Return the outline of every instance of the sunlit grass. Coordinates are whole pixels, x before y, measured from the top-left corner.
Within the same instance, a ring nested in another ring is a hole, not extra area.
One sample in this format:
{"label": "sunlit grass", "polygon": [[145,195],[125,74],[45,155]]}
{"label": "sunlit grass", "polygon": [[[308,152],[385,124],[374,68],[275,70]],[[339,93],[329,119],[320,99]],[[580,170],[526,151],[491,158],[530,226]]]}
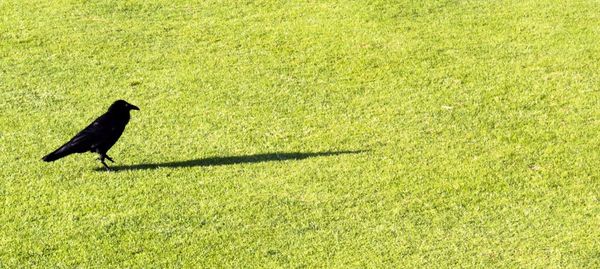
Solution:
{"label": "sunlit grass", "polygon": [[[27,1],[0,0],[0,267],[345,267],[562,267],[591,268],[600,266],[600,185],[597,171],[600,160],[600,46],[600,5],[594,1],[255,1]],[[74,155],[50,164],[39,160],[101,114],[115,99],[124,99],[139,106],[123,136],[109,153],[117,162],[115,172],[105,173],[93,154]]]}

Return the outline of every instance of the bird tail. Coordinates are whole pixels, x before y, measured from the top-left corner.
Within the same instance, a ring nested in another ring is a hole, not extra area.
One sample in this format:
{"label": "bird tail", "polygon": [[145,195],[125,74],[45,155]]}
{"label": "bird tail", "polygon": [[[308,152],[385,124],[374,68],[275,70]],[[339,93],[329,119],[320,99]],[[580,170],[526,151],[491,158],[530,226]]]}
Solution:
{"label": "bird tail", "polygon": [[61,147],[49,154],[43,157],[42,160],[46,162],[51,162],[59,159],[68,155],[72,153],[65,150],[64,151],[64,147],[65,146]]}

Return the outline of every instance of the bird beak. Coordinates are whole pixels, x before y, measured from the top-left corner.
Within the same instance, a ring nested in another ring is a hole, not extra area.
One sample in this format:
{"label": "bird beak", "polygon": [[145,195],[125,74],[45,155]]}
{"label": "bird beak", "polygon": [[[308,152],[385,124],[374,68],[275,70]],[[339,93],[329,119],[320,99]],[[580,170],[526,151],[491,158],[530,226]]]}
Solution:
{"label": "bird beak", "polygon": [[130,109],[133,110],[140,110],[137,106],[133,105],[132,104]]}

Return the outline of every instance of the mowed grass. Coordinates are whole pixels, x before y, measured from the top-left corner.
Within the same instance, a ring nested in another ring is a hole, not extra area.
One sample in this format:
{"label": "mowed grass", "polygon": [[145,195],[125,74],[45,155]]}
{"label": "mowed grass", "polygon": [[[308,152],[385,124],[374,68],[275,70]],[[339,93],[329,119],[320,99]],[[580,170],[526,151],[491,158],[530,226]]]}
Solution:
{"label": "mowed grass", "polygon": [[[371,267],[560,267],[583,268],[600,267],[600,45],[600,4],[596,1],[203,1],[30,1],[2,0],[0,8],[0,267]],[[119,169],[110,173],[103,172],[92,154],[75,155],[50,164],[39,160],[105,111],[112,101],[121,98],[139,106],[120,141],[109,151]]]}

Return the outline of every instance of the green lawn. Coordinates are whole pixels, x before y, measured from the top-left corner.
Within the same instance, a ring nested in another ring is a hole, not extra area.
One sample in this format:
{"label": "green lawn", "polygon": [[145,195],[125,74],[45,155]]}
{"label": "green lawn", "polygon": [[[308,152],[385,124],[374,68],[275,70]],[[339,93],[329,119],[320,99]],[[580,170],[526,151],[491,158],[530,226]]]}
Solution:
{"label": "green lawn", "polygon": [[[0,0],[0,268],[27,267],[295,267],[367,267],[600,268],[600,1],[523,0],[519,1],[180,1],[94,1],[80,0],[34,1]],[[73,155],[51,164],[39,160],[105,111],[112,101],[121,98],[139,106],[122,138],[109,153],[116,160],[117,172],[104,173],[92,154]]]}

